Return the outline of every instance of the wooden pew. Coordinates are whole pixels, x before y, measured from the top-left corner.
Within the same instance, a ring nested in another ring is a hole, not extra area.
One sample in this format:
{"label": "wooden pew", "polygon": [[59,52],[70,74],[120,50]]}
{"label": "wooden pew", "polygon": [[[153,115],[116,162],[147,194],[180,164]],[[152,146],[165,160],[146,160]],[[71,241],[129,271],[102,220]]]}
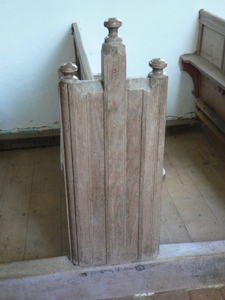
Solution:
{"label": "wooden pew", "polygon": [[75,75],[77,71],[77,66],[71,63],[62,64],[60,71],[65,75],[60,79],[61,112],[63,139],[64,165],[67,201],[71,260],[75,264],[81,266],[112,265],[128,262],[146,261],[157,256],[159,249],[160,221],[160,211],[162,191],[162,178],[165,126],[165,113],[167,89],[167,76],[163,71],[167,64],[163,59],[154,59],[149,63],[153,70],[146,78],[126,79],[126,58],[125,47],[118,33],[118,28],[123,24],[120,20],[113,18],[107,20],[104,24],[110,31],[102,46],[102,78],[98,80],[79,80]]}
{"label": "wooden pew", "polygon": [[197,46],[196,52],[192,54],[186,54],[181,56],[181,61],[183,70],[189,73],[193,79],[194,87],[193,93],[196,98],[196,114],[200,119],[215,136],[225,143],[225,62],[225,20],[222,19],[204,10],[199,10],[199,28]]}

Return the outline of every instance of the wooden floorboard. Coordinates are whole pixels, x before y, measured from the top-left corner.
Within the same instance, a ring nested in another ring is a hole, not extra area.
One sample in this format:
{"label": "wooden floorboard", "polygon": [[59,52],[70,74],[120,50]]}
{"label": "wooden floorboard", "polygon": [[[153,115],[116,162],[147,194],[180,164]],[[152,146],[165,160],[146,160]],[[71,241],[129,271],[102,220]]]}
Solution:
{"label": "wooden floorboard", "polygon": [[[221,178],[224,176],[224,169],[220,167],[221,163],[221,158],[215,150],[213,151],[212,146],[201,132],[195,133],[188,133],[180,135],[174,135],[166,138],[165,157],[165,166],[167,173],[165,185],[177,210],[187,229],[191,238],[195,242],[199,241],[222,240],[225,238],[223,221],[225,216],[224,205],[225,194]],[[209,152],[209,146],[211,147],[211,152],[215,154],[210,156],[203,155],[207,148]],[[162,208],[166,203],[164,198]],[[165,243],[161,237],[161,243]],[[172,216],[167,218],[172,219]],[[178,234],[178,226],[177,231]]]}
{"label": "wooden floorboard", "polygon": [[[0,263],[41,258],[69,255],[69,249],[67,227],[65,195],[63,178],[63,174],[60,168],[60,152],[58,147],[53,147],[6,151],[0,151]],[[225,173],[225,161],[201,131],[183,133],[166,137],[165,155],[164,164],[166,171],[166,179],[163,185],[163,198],[161,214],[161,244],[184,243],[219,240],[225,240],[225,191],[224,187]]]}
{"label": "wooden floorboard", "polygon": [[66,215],[64,185],[62,173],[60,169],[59,154],[59,147],[52,147],[50,148],[41,148],[0,152],[0,162],[1,174],[0,189],[1,193],[0,204],[0,263],[4,263],[13,261],[52,257],[63,255],[68,255],[68,240]]}

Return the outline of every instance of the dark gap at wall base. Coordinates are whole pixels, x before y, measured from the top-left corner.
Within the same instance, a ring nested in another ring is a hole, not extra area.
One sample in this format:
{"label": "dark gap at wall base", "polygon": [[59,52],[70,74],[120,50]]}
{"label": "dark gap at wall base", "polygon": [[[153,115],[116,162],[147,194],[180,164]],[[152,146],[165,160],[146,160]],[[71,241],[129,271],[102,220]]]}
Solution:
{"label": "dark gap at wall base", "polygon": [[196,131],[201,130],[201,122],[197,119],[182,119],[178,120],[168,120],[166,123],[166,136],[172,135],[175,134],[180,134],[188,132]]}
{"label": "dark gap at wall base", "polygon": [[[11,150],[23,149],[43,147],[60,146],[60,130],[46,130],[44,131],[38,131],[30,133],[22,132],[23,133],[5,134],[0,135],[0,151]],[[184,119],[180,120],[170,120],[166,122],[166,135],[179,134],[189,131],[200,130],[201,128],[201,121],[194,119]]]}
{"label": "dark gap at wall base", "polygon": [[0,151],[9,150],[25,149],[32,148],[59,146],[60,144],[60,130],[47,130],[43,131],[38,131],[30,133],[22,132],[23,133],[4,134],[0,135]]}

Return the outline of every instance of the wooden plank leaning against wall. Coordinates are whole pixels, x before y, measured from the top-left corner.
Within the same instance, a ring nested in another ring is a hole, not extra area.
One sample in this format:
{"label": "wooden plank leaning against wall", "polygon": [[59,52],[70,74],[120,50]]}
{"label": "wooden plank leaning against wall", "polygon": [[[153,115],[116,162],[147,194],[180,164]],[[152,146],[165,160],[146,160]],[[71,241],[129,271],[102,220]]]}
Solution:
{"label": "wooden plank leaning against wall", "polygon": [[147,260],[156,256],[159,248],[161,192],[165,127],[165,112],[167,88],[167,76],[163,71],[167,63],[161,59],[151,60],[150,65],[153,69],[148,78],[126,79],[126,58],[125,47],[118,33],[118,28],[123,24],[119,19],[113,18],[107,20],[104,24],[110,31],[102,46],[102,80],[95,80],[81,81],[74,75],[78,68],[74,64],[68,63],[61,66],[60,70],[64,75],[61,79],[60,84],[65,180],[66,184],[71,259],[76,265],[85,266],[111,264]]}

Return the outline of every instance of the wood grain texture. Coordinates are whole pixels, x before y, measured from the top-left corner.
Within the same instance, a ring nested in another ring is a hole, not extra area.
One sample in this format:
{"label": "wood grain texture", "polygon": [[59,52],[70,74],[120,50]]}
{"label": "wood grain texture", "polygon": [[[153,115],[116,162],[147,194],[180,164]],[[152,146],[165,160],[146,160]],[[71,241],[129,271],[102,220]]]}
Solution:
{"label": "wood grain texture", "polygon": [[224,36],[221,34],[210,28],[206,26],[205,25],[202,32],[201,41],[201,49],[200,56],[207,60],[209,62],[216,66],[221,70],[223,64],[223,60],[224,40]]}
{"label": "wood grain texture", "polygon": [[75,192],[76,205],[75,205],[78,240],[78,256],[80,265],[101,264],[105,264],[105,213],[104,190],[104,152],[103,129],[103,94],[100,80],[87,83],[81,81],[75,86],[69,86],[69,93],[72,100],[70,108],[71,136],[72,149],[73,155],[72,159],[74,168],[73,171],[74,184],[72,188]]}
{"label": "wood grain texture", "polygon": [[75,205],[74,182],[73,171],[74,165],[73,167],[72,152],[71,138],[70,117],[71,119],[70,112],[70,98],[69,100],[67,85],[63,83],[60,83],[60,98],[61,118],[62,122],[61,123],[62,137],[61,142],[63,142],[63,145],[61,145],[61,160],[62,158],[62,152],[63,150],[63,155],[65,190],[67,210],[68,218],[67,216],[68,227],[68,231],[70,247],[70,256],[74,263],[78,262],[77,237],[77,231],[76,216]]}
{"label": "wood grain texture", "polygon": [[[159,227],[160,215],[162,183],[163,155],[164,148],[165,112],[165,102],[161,99],[166,99],[165,95],[160,95],[160,92],[166,93],[166,80],[163,82],[165,86],[160,86],[159,82],[153,80],[154,88],[144,91],[142,126],[142,145],[141,162],[140,201],[139,232],[140,236],[139,251],[139,256],[142,261],[158,253],[159,241],[159,235],[160,225]],[[153,117],[158,115],[158,118]],[[149,86],[151,83],[150,79]]]}
{"label": "wood grain texture", "polygon": [[[0,266],[0,295],[1,299],[15,299],[15,295],[17,300],[28,299],[84,299],[88,300],[101,299],[115,299],[139,294],[191,288],[224,283],[225,277],[225,264],[224,241],[220,242],[202,243],[192,244],[166,245],[161,247],[162,254],[158,259],[139,264],[135,263],[122,265],[93,268],[85,268],[75,267],[64,258],[26,262],[22,263]],[[7,268],[9,271],[7,275]]]}
{"label": "wood grain texture", "polygon": [[209,108],[211,108],[218,116],[220,118],[225,121],[225,106],[224,104],[225,100],[225,96],[219,87],[211,82],[206,77],[202,77],[200,86],[201,96],[204,101]]}
{"label": "wood grain texture", "polygon": [[76,56],[75,58],[76,64],[80,67],[79,71],[78,71],[80,75],[79,78],[83,80],[92,80],[94,79],[93,76],[89,62],[83,45],[79,29],[77,23],[73,23],[71,27],[72,27],[72,32],[74,40],[75,52]]}
{"label": "wood grain texture", "polygon": [[29,155],[30,150],[21,151],[3,152],[0,157],[0,167],[1,171],[0,180],[0,254],[0,262],[7,262],[19,260],[23,260],[25,255],[25,248],[27,233],[27,228],[29,208],[29,203],[31,198],[31,194],[33,175],[33,166],[32,155]]}
{"label": "wood grain texture", "polygon": [[[59,147],[47,148],[42,148],[28,149],[13,151],[0,152],[0,169],[1,169],[0,184],[0,263],[4,263],[54,256],[58,256],[63,254],[68,255],[68,234],[66,224],[66,214],[62,225],[63,211],[65,212],[65,198],[61,193],[64,188],[63,182],[61,176],[59,157]],[[64,238],[62,243],[62,230]]]}
{"label": "wood grain texture", "polygon": [[129,80],[128,83],[127,97],[128,101],[127,116],[127,155],[126,176],[127,181],[126,184],[126,230],[126,256],[129,261],[136,261],[138,257],[138,252],[139,234],[138,230],[139,226],[139,216],[140,194],[140,174],[141,152],[141,130],[143,97],[142,80]]}
{"label": "wood grain texture", "polygon": [[[51,153],[44,148],[40,151],[35,149],[34,154],[35,157],[32,180],[32,189],[29,204],[29,216],[28,220],[25,253],[24,260],[30,259],[43,258],[50,256],[54,257],[61,253],[61,239],[60,235],[62,226],[61,221],[61,210],[60,187],[60,173],[55,174],[55,168],[58,164],[58,170],[60,169],[59,160],[57,159],[58,147],[55,147]],[[36,150],[39,156],[35,155],[35,150]]]}
{"label": "wood grain texture", "polygon": [[[195,88],[194,94],[197,98],[201,98],[204,103],[204,106],[198,105],[195,113],[202,122],[218,140],[224,141],[224,127],[221,121],[225,121],[224,95],[225,85],[225,20],[222,19],[202,9],[199,12],[199,27],[196,53],[192,54],[182,55],[181,57],[183,69],[191,75]],[[212,111],[211,117],[207,112]]]}
{"label": "wood grain texture", "polygon": [[112,264],[120,262],[124,262],[125,258],[126,222],[126,149],[126,116],[127,112],[126,93],[126,65],[125,46],[121,43],[104,43],[102,47],[102,78],[104,82],[104,115],[105,137],[105,185],[106,217],[107,245],[107,263]]}
{"label": "wood grain texture", "polygon": [[[202,193],[197,181],[193,180],[196,173],[199,172],[199,181],[201,173],[202,178],[199,183],[200,187],[204,181],[204,173],[207,178],[211,172],[206,170],[210,167],[203,158],[199,155],[188,141],[185,142],[182,137],[178,137],[180,142],[175,145],[171,139],[170,145],[167,144],[167,148],[172,146],[170,157],[165,160],[165,167],[167,170],[168,175],[165,184],[179,212],[181,217],[184,222],[193,241],[202,241],[225,239],[224,230],[211,207]],[[216,206],[219,205],[218,200],[214,198]],[[179,159],[176,158],[179,150]],[[204,172],[209,172],[208,174]]]}
{"label": "wood grain texture", "polygon": [[[173,199],[170,194],[164,182],[163,187],[163,197],[161,213],[161,244],[183,243],[192,242],[192,239],[180,214],[176,206],[173,201]],[[166,160],[168,154],[166,152]]]}
{"label": "wood grain texture", "polygon": [[[195,54],[187,54],[181,56],[182,61],[183,61],[190,64],[199,71],[202,75],[207,77],[208,78],[215,84],[219,86],[223,89],[225,88],[225,77],[223,73],[215,66],[201,57]],[[193,82],[195,82],[195,79],[193,79]]]}
{"label": "wood grain texture", "polygon": [[[66,126],[63,130],[64,142],[66,166],[66,186],[69,190],[67,194],[68,203],[70,231],[76,230],[77,240],[70,238],[72,246],[77,252],[71,249],[73,262],[83,266],[106,264],[112,265],[125,262],[146,260],[158,254],[160,227],[160,211],[162,192],[162,176],[165,127],[165,108],[167,89],[167,76],[162,72],[167,63],[162,60],[157,60],[151,63],[154,69],[153,78],[126,80],[126,58],[125,47],[117,32],[122,23],[119,19],[110,18],[103,24],[110,30],[102,46],[102,80],[84,81],[77,81],[73,75],[77,67],[70,63],[62,65],[61,70],[65,73],[61,80],[61,97],[66,99],[61,101],[61,105],[66,105],[62,110],[62,122],[66,121]],[[65,90],[64,83],[69,84]],[[67,179],[72,173],[71,178]]]}

